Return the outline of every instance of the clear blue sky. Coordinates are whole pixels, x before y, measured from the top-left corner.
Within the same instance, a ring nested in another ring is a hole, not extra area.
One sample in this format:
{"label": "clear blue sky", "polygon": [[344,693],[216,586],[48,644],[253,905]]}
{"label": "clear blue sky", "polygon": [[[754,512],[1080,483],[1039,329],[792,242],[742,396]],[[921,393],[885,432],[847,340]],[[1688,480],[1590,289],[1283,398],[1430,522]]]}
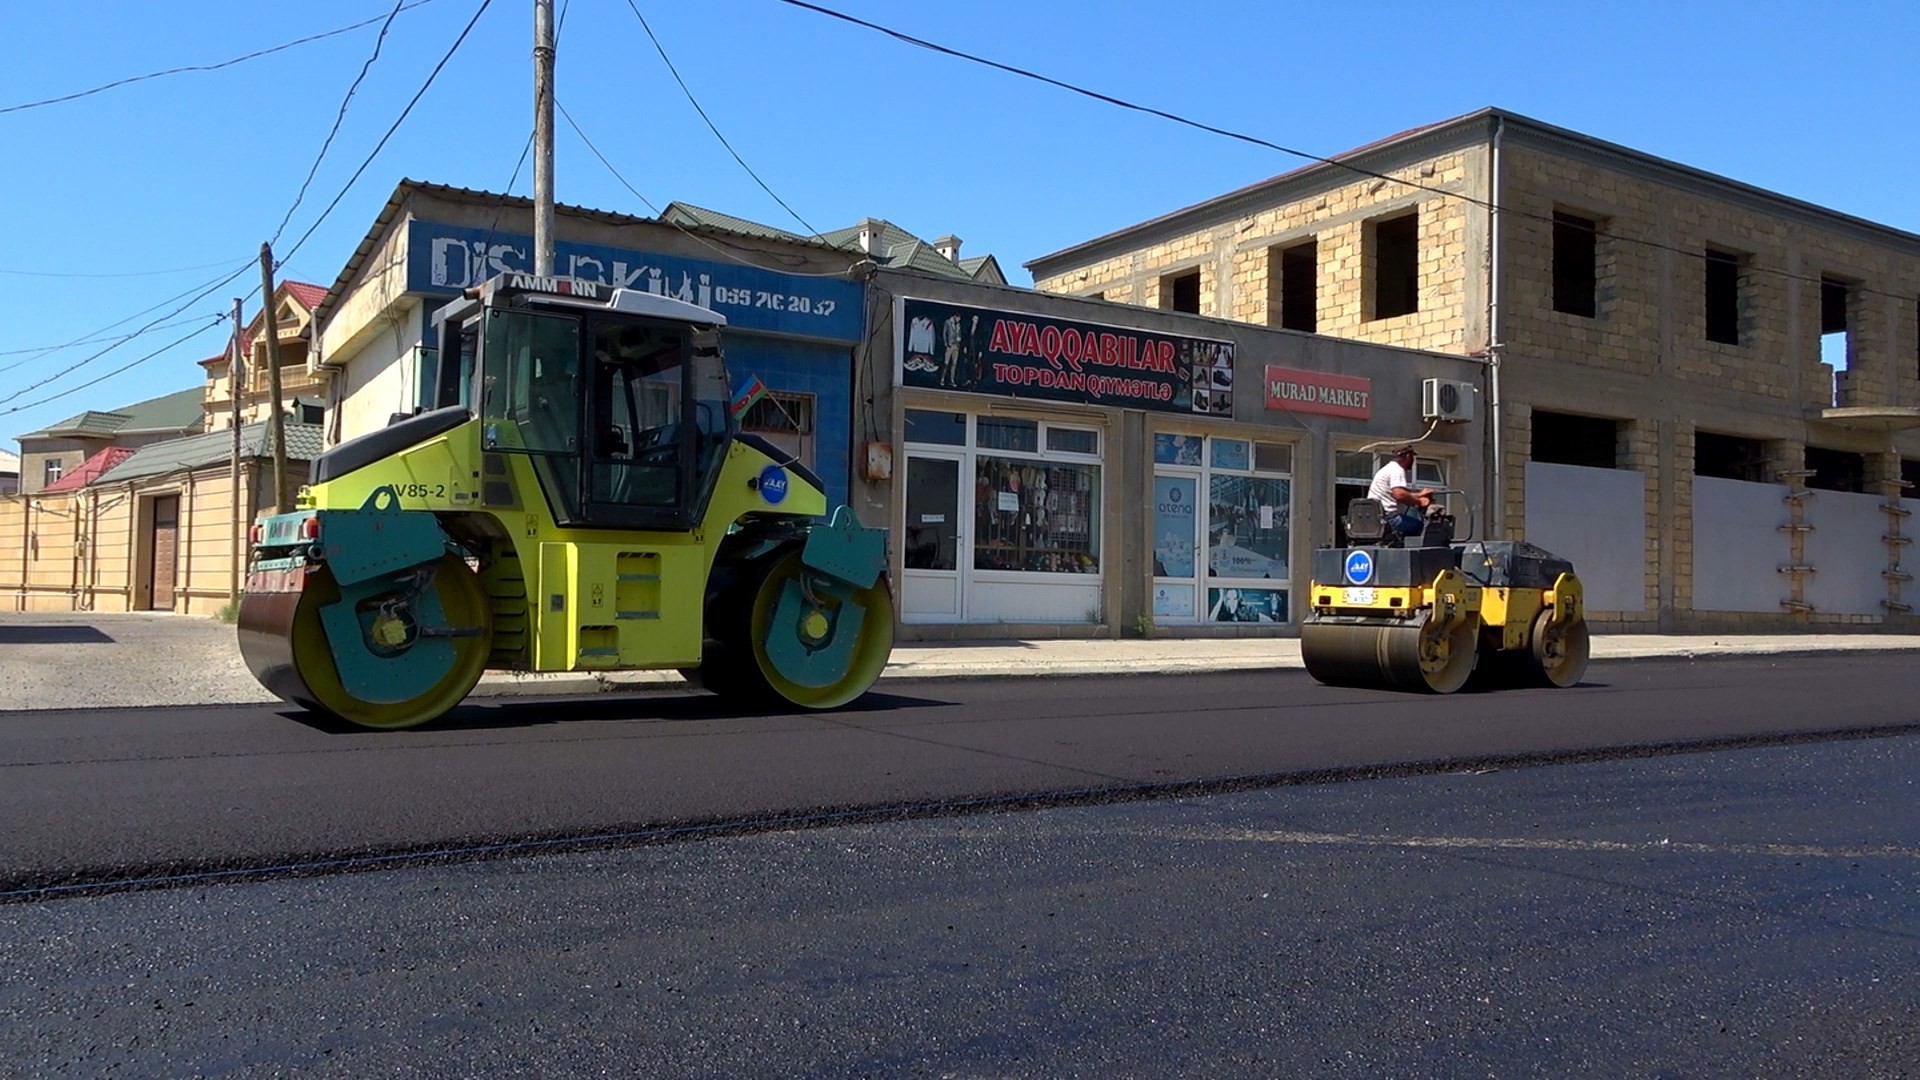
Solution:
{"label": "clear blue sky", "polygon": [[[1074,83],[1327,155],[1412,126],[1492,104],[1917,233],[1920,139],[1914,138],[1920,10],[1910,3],[1327,4],[1041,0],[929,3],[829,0],[827,6]],[[637,1],[702,104],[743,156],[789,204],[821,230],[882,216],[927,238],[957,232],[968,254],[994,253],[1016,284],[1029,283],[1023,261],[1300,165],[1299,161],[935,54],[771,0]],[[218,71],[170,76],[43,108],[0,114],[0,207],[0,399],[103,348],[101,344],[30,356],[12,351],[71,341],[241,265],[278,226],[375,37],[377,25]],[[679,199],[794,229],[798,226],[735,165],[681,96],[624,0],[557,0],[570,6],[559,48],[558,94],[603,152],[656,205]],[[401,176],[497,191],[507,184],[530,128],[530,0],[493,0],[474,32],[398,133],[282,273],[329,285]],[[163,68],[211,63],[387,13],[387,0],[305,5],[107,0],[12,7],[0,108]],[[464,26],[479,0],[434,0],[400,14],[279,251],[312,226]],[[192,330],[185,326],[150,333],[0,406],[0,443],[86,408],[109,408],[196,384],[225,331],[215,328],[105,381],[41,406],[17,407],[106,374]],[[561,202],[648,214],[560,121],[556,173]],[[211,317],[258,282],[251,271],[175,318]]]}

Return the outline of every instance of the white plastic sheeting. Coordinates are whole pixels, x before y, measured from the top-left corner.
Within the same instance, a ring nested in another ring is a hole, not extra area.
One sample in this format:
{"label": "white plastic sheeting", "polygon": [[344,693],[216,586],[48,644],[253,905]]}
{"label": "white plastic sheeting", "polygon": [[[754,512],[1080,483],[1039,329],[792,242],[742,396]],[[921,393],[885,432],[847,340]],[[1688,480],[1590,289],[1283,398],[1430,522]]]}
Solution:
{"label": "white plastic sheeting", "polygon": [[1886,613],[1881,602],[1888,596],[1884,572],[1888,565],[1888,551],[1883,538],[1891,521],[1883,508],[1884,496],[1820,490],[1812,493],[1807,501],[1807,521],[1814,526],[1805,544],[1806,562],[1817,571],[1808,576],[1805,597],[1817,613],[1878,615]]}
{"label": "white plastic sheeting", "polygon": [[1778,528],[1791,520],[1791,510],[1783,500],[1790,490],[1786,485],[1748,482],[1704,476],[1693,477],[1693,611],[1781,613],[1781,600],[1790,597],[1791,578],[1778,569],[1789,562],[1791,537]]}
{"label": "white plastic sheeting", "polygon": [[1646,605],[1646,503],[1644,474],[1638,471],[1593,468],[1529,461],[1526,466],[1526,539],[1530,542],[1572,562],[1584,588],[1587,608],[1592,611],[1644,612]]}

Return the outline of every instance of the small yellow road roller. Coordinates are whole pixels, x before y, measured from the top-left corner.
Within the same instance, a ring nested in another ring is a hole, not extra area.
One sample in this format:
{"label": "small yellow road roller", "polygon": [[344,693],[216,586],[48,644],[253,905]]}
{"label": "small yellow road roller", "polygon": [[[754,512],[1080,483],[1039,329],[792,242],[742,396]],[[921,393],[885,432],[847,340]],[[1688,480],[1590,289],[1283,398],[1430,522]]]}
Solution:
{"label": "small yellow road roller", "polygon": [[1447,694],[1473,683],[1488,688],[1529,686],[1566,688],[1578,684],[1588,666],[1589,642],[1581,585],[1571,563],[1537,546],[1517,541],[1452,541],[1452,516],[1439,513],[1427,517],[1424,532],[1403,539],[1382,528],[1379,504],[1356,499],[1347,512],[1349,545],[1315,550],[1308,612],[1302,624],[1301,655],[1309,675],[1325,684]]}

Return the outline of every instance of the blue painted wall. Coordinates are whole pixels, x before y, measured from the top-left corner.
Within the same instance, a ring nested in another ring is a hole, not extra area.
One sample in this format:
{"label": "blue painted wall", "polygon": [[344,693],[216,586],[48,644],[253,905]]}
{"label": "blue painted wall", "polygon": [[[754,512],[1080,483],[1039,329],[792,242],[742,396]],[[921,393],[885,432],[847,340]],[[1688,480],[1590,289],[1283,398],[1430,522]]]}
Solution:
{"label": "blue painted wall", "polygon": [[736,389],[757,375],[770,390],[815,395],[814,468],[826,489],[830,509],[849,502],[852,417],[851,356],[848,347],[799,342],[747,334],[734,334],[725,346],[729,375]]}

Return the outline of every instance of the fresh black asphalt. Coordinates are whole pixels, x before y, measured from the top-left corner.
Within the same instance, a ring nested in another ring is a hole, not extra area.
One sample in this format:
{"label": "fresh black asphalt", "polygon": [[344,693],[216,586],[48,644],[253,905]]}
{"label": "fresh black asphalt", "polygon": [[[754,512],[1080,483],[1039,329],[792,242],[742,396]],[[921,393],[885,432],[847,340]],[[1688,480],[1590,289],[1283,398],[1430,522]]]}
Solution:
{"label": "fresh black asphalt", "polygon": [[1453,762],[1550,760],[1920,724],[1910,655],[1830,653],[1787,657],[1596,663],[1580,688],[1427,696],[1322,687],[1297,671],[1149,677],[891,681],[853,710],[826,714],[738,716],[708,696],[638,695],[468,705],[434,726],[394,734],[341,729],[284,708],[244,707],[0,714],[0,891],[33,900],[41,888],[216,870],[251,870],[343,858],[606,837],[629,840],[670,839],[689,826],[748,830],[877,814],[908,816],[1015,805],[1133,797],[1454,767]]}

